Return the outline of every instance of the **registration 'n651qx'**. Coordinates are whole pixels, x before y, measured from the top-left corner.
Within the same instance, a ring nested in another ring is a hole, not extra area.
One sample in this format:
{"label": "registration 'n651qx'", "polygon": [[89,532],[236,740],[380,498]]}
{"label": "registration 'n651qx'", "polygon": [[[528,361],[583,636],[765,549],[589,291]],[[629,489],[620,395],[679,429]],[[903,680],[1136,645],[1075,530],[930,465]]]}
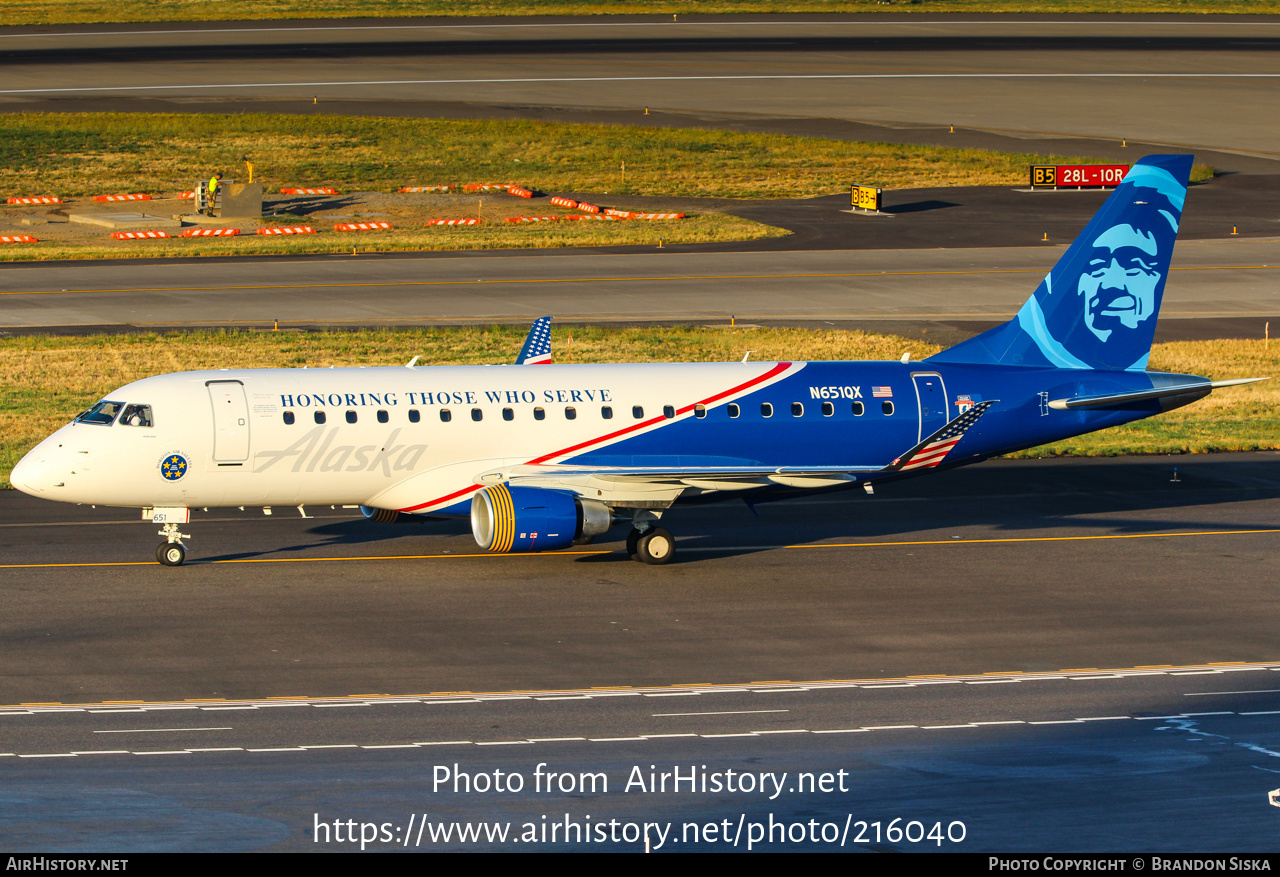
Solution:
{"label": "registration 'n651qx'", "polygon": [[551,365],[546,320],[538,321],[517,366],[227,370],[166,374],[124,385],[34,448],[11,473],[12,485],[39,498],[138,508],[163,527],[157,557],[167,565],[184,562],[182,527],[191,507],[354,504],[379,521],[406,515],[468,515],[477,544],[496,553],[560,549],[627,524],[629,553],[647,564],[671,562],[677,544],[663,524],[680,505],[740,496],[753,502],[804,492],[866,487],[1146,418],[1194,401],[1231,382],[1147,371],[1147,361],[1186,194],[1191,156],[1164,155],[1137,162],[1085,229],[1012,320],[921,362],[775,362],[585,365]]}

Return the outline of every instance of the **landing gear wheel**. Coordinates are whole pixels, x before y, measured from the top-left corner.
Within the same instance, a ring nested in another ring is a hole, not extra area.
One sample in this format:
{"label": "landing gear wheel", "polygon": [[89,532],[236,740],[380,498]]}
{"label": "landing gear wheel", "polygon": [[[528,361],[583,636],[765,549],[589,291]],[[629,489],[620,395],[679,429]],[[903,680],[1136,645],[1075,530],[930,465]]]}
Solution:
{"label": "landing gear wheel", "polygon": [[661,565],[671,562],[675,554],[675,543],[672,534],[663,527],[651,528],[640,535],[636,542],[636,547],[634,557],[645,564],[654,565]]}
{"label": "landing gear wheel", "polygon": [[184,563],[186,555],[186,548],[180,543],[166,543],[159,544],[156,553],[157,560],[163,565],[170,566],[179,566]]}
{"label": "landing gear wheel", "polygon": [[642,532],[636,529],[632,529],[628,534],[626,541],[626,548],[629,557],[634,560],[637,556],[637,546],[639,541],[643,534]]}

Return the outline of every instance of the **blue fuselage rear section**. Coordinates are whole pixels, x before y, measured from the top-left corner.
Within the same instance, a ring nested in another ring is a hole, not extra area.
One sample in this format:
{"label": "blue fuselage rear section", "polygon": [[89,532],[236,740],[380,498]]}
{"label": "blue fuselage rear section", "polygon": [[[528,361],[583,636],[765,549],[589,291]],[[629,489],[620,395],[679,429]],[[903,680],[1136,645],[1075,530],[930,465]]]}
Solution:
{"label": "blue fuselage rear section", "polygon": [[1154,387],[1204,381],[1197,377],[1156,373],[969,364],[873,362],[818,362],[806,364],[784,379],[737,399],[733,404],[708,407],[702,416],[674,420],[669,424],[563,461],[576,466],[657,468],[769,466],[822,469],[843,466],[884,466],[978,402],[995,401],[980,423],[966,433],[945,462],[949,467],[1137,420],[1170,408],[1169,400],[1150,400],[1102,409],[1057,410],[1048,404],[1058,399],[1149,390]]}

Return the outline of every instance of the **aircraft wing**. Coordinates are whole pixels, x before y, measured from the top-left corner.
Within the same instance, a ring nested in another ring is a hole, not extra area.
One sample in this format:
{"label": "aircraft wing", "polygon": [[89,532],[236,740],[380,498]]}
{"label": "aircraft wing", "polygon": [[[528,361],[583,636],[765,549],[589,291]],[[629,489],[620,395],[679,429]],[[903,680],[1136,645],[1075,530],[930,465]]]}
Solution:
{"label": "aircraft wing", "polygon": [[1048,403],[1051,408],[1062,410],[1083,409],[1115,406],[1172,396],[1198,393],[1201,396],[1208,395],[1212,389],[1245,384],[1270,379],[1266,377],[1257,377],[1192,383],[1173,386],[1159,387],[1149,390],[1097,396],[1087,396],[1053,400]]}

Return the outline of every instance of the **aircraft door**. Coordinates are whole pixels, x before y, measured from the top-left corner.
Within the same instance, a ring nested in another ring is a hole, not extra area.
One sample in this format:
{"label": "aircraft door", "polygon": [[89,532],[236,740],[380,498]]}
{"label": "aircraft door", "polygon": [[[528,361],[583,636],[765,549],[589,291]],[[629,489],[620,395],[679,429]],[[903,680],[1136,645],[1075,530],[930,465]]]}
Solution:
{"label": "aircraft door", "polygon": [[919,425],[918,442],[943,427],[950,418],[945,386],[939,373],[913,373],[912,378],[915,386],[918,403]]}
{"label": "aircraft door", "polygon": [[240,381],[211,381],[206,384],[213,410],[214,436],[213,459],[220,465],[239,465],[249,458],[249,413],[243,385]]}

